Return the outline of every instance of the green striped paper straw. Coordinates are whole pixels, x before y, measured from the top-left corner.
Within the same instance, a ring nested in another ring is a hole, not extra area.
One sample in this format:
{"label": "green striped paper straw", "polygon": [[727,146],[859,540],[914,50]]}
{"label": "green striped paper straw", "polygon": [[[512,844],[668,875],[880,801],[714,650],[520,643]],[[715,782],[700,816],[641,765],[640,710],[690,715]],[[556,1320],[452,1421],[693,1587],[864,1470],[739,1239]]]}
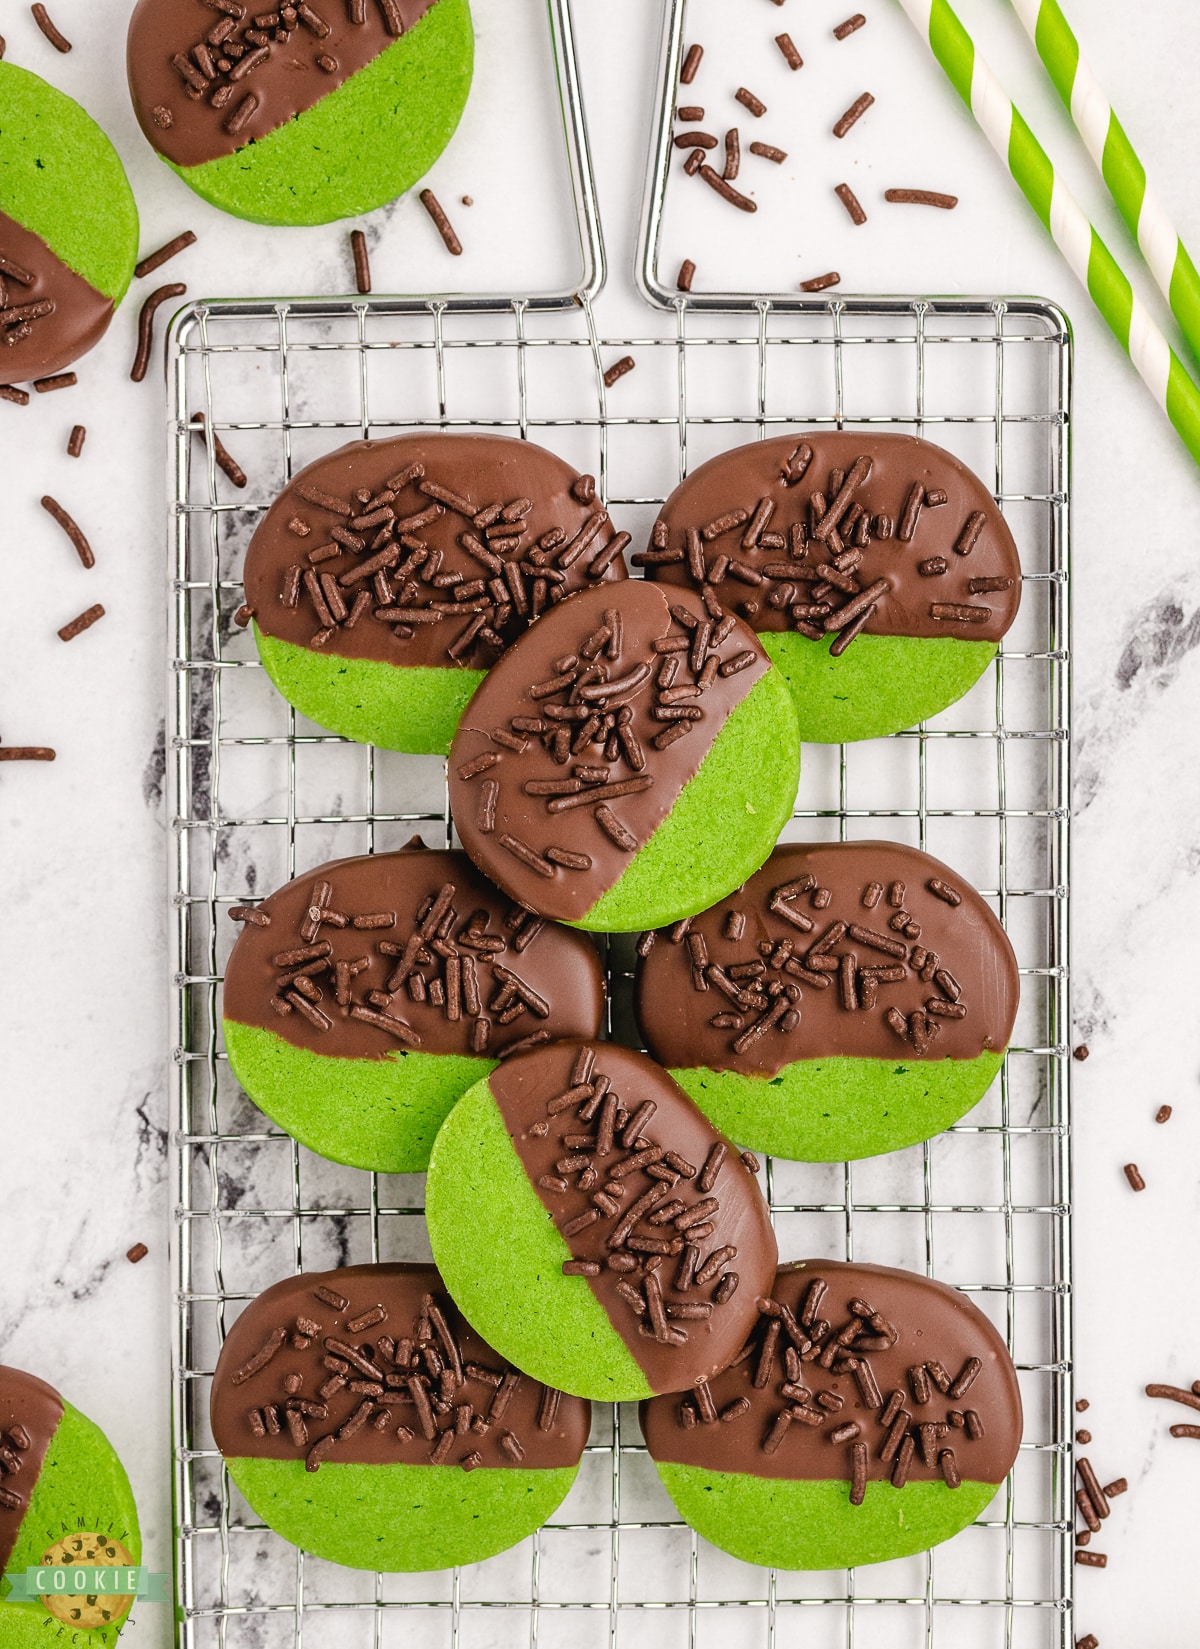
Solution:
{"label": "green striped paper straw", "polygon": [[1200,358],[1200,276],[1160,198],[1148,183],[1145,169],[1086,60],[1081,56],[1079,43],[1056,0],[1011,0],[1051,79],[1167,301],[1193,354]]}
{"label": "green striped paper straw", "polygon": [[1052,162],[980,53],[947,0],[899,0],[904,10],[928,43],[934,55],[994,149],[1006,165],[1100,313],[1196,461],[1200,465],[1200,392],[1075,198],[1055,172]]}

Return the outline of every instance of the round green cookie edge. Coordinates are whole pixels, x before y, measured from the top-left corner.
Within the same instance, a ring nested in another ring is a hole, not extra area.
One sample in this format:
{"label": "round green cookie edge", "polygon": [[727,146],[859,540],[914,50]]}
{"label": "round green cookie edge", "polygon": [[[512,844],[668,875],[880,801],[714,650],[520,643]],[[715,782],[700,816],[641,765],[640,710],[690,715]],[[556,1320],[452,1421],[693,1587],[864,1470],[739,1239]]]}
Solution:
{"label": "round green cookie edge", "polygon": [[332,732],[356,742],[410,754],[447,755],[463,712],[486,672],[448,667],[393,665],[374,660],[344,658],[332,652],[317,652],[265,634],[254,624],[254,635],[262,665],[278,691],[299,713]]}
{"label": "round green cookie edge", "polygon": [[[426,1221],[434,1259],[449,1292],[474,1328],[503,1356],[532,1377],[577,1396],[605,1402],[639,1401],[653,1394],[649,1382],[584,1278],[562,1276],[562,1265],[572,1254],[537,1195],[518,1156],[486,1079],[473,1086],[455,1105],[435,1140],[426,1184]],[[504,1232],[503,1244],[490,1241],[487,1233]],[[526,1325],[537,1330],[531,1341]]]}
{"label": "round green cookie edge", "polygon": [[666,1462],[655,1462],[661,1481],[685,1521],[709,1542],[745,1562],[787,1569],[835,1570],[912,1556],[948,1539],[973,1523],[996,1495],[1001,1485],[964,1480],[956,1491],[937,1481],[911,1481],[899,1491],[888,1482],[869,1481],[862,1506],[849,1505],[850,1482],[839,1479],[803,1480],[764,1478]]}
{"label": "round green cookie edge", "polygon": [[131,281],[138,252],[139,221],[133,193],[120,158],[106,134],[80,104],[37,75],[14,64],[0,61],[0,210],[40,237],[57,257],[115,305],[120,303]]}
{"label": "round green cookie edge", "polygon": [[731,713],[692,779],[685,785],[666,819],[633,857],[618,881],[573,925],[592,931],[621,932],[660,927],[707,909],[743,883],[764,863],[792,815],[800,773],[801,743],[794,707],[785,681],[773,668],[760,678]]}
{"label": "round green cookie edge", "polygon": [[364,1464],[325,1462],[317,1473],[308,1472],[303,1461],[233,1457],[225,1460],[231,1478],[256,1514],[283,1538],[325,1560],[353,1568],[387,1572],[419,1572],[481,1561],[513,1546],[540,1528],[566,1496],[578,1475],[578,1466],[550,1468],[484,1467],[468,1472],[456,1467],[402,1463]]}
{"label": "round green cookie edge", "polygon": [[274,225],[312,226],[366,213],[402,195],[429,170],[452,137],[465,107],[473,73],[474,31],[468,0],[437,0],[416,24],[362,69],[286,124],[231,154],[190,167],[167,162],[183,181],[209,203],[242,219]]}
{"label": "round green cookie edge", "polygon": [[271,1031],[225,1018],[223,1025],[225,1045],[233,1073],[256,1106],[300,1144],[329,1160],[357,1168],[392,1174],[421,1172],[427,1167],[436,1132],[459,1097],[496,1067],[496,1060],[473,1056],[397,1049],[381,1060],[332,1057],[296,1046]]}
{"label": "round green cookie edge", "polygon": [[930,1061],[834,1056],[793,1061],[773,1078],[699,1067],[672,1069],[670,1074],[720,1130],[743,1146],[788,1160],[814,1162],[848,1161],[890,1153],[934,1137],[963,1118],[987,1092],[1003,1063],[1004,1052],[985,1051],[972,1060],[945,1059]]}
{"label": "round green cookie edge", "polygon": [[[136,1506],[125,1469],[107,1437],[95,1423],[64,1401],[63,1416],[54,1434],[3,1575],[41,1564],[45,1549],[73,1532],[110,1533],[127,1547],[135,1564],[141,1563],[141,1539]],[[7,1649],[47,1649],[57,1643],[77,1643],[79,1635],[63,1624],[55,1622],[40,1602],[16,1603],[0,1601],[0,1643]],[[97,1649],[108,1649],[117,1642],[122,1624],[87,1630],[86,1640]],[[0,1592],[11,1590],[10,1584],[0,1575]]]}
{"label": "round green cookie edge", "polygon": [[794,632],[763,632],[758,638],[788,683],[796,708],[802,741],[813,743],[844,743],[882,737],[913,727],[961,699],[981,677],[999,650],[996,643],[941,637],[924,638],[860,635],[842,656],[831,656],[832,635],[817,643]]}

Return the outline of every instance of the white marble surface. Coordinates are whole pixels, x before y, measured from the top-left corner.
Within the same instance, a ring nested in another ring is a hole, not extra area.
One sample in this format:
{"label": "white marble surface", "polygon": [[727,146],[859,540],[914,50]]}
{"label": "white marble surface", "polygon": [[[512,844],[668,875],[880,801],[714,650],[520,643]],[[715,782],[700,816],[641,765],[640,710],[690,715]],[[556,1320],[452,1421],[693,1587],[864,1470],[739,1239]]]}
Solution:
{"label": "white marble surface", "polygon": [[[888,0],[861,0],[870,26],[839,47],[820,41],[852,6],[842,0],[735,0],[747,34],[789,28],[809,59],[787,116],[767,132],[807,167],[808,210],[777,212],[756,254],[792,280],[836,264],[850,289],[1037,293],[1060,300],[1076,328],[1075,513],[1076,822],[1074,874],[1076,1035],[1092,1052],[1076,1073],[1078,1375],[1101,1477],[1129,1476],[1130,1488],[1103,1531],[1110,1569],[1079,1574],[1078,1630],[1096,1632],[1104,1648],[1182,1649],[1195,1643],[1200,1591],[1194,1548],[1199,1453],[1165,1431],[1178,1415],[1140,1395],[1146,1380],[1200,1377],[1193,1248],[1199,1214],[1194,959],[1200,924],[1200,768],[1191,749],[1200,681],[1200,576],[1193,562],[1198,476],[1030,214]],[[0,1356],[46,1373],[108,1428],[135,1477],[153,1568],[169,1567],[166,1100],[165,861],[170,825],[163,810],[161,732],[165,690],[162,387],[127,381],[137,307],[129,303],[82,372],[78,389],[0,410],[0,561],[10,593],[0,631],[0,733],[7,742],[54,744],[56,765],[0,768],[4,879],[0,974],[4,981]],[[9,55],[77,94],[115,137],[138,193],[145,249],[190,225],[201,243],[156,278],[187,280],[191,296],[345,289],[344,230],[276,232],[225,222],[196,201],[147,151],[126,104],[121,67],[126,6],[113,0],[54,0],[53,15],[77,46],[66,59],[52,53],[21,4],[0,9]],[[1192,77],[1200,67],[1200,14],[1181,0],[1149,0],[1134,13],[1116,0],[1074,0],[1076,26],[1186,235],[1200,244],[1200,203],[1188,186],[1200,130]],[[659,9],[647,0],[574,0],[612,271],[599,319],[609,333],[638,326],[629,271],[652,93]],[[1136,261],[1010,14],[991,0],[964,0],[962,9],[1128,264]],[[964,203],[947,219],[880,208],[856,231],[812,179],[834,179],[831,119],[866,86],[880,103],[835,159],[866,202],[894,182],[955,189]],[[376,289],[423,290],[447,283],[447,258],[413,199],[374,216]],[[87,524],[99,565],[85,574],[36,501],[49,490]],[[474,187],[470,125],[432,175],[445,200]],[[64,651],[54,628],[97,599],[109,609],[104,623]],[[468,255],[454,275],[487,286],[496,272],[463,214]],[[127,1640],[135,1649],[169,1641],[165,1613],[144,1607]],[[479,4],[483,43],[501,51],[506,0]],[[63,456],[73,421],[90,428],[83,460]],[[1120,1171],[1133,1158],[1149,1187],[1134,1197]],[[122,1256],[139,1239],[152,1251],[135,1269]],[[794,168],[763,187],[796,189]],[[1176,1109],[1165,1128],[1152,1119],[1164,1101]]]}

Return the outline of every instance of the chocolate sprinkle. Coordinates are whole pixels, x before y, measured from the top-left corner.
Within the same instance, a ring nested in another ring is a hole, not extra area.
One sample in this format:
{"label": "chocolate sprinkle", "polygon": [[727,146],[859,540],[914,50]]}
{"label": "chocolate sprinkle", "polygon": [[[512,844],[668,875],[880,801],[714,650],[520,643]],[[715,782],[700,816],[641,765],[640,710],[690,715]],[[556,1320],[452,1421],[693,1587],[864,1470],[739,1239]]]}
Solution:
{"label": "chocolate sprinkle", "polygon": [[86,537],[70,515],[49,495],[44,495],[41,500],[41,506],[59,525],[66,534],[77,552],[80,561],[86,569],[95,566],[95,557]]}
{"label": "chocolate sprinkle", "polygon": [[794,71],[800,69],[803,65],[803,59],[791,38],[786,32],[775,37],[775,41],[790,68]]}
{"label": "chocolate sprinkle", "polygon": [[56,27],[49,16],[46,7],[40,1],[31,6],[32,15],[39,29],[56,50],[64,55],[72,50],[71,43]]}
{"label": "chocolate sprinkle", "polygon": [[420,192],[419,199],[438,231],[448,251],[454,256],[462,255],[463,248],[445,212],[431,189],[425,188]]}
{"label": "chocolate sprinkle", "polygon": [[360,294],[369,294],[372,288],[369,258],[366,237],[363,231],[356,229],[351,232],[350,238],[353,262],[355,271],[356,291]]}
{"label": "chocolate sprinkle", "polygon": [[848,184],[842,183],[837,186],[834,191],[842,203],[854,224],[859,227],[867,221],[867,216],[856,196]]}
{"label": "chocolate sprinkle", "polygon": [[691,84],[699,68],[703,55],[703,47],[698,44],[693,44],[687,51],[680,74],[681,84]]}
{"label": "chocolate sprinkle", "polygon": [[154,252],[147,255],[136,264],[134,273],[136,278],[143,278],[192,245],[196,243],[197,237],[195,233],[189,230],[181,233]]}
{"label": "chocolate sprinkle", "polygon": [[59,638],[68,643],[89,628],[105,615],[105,608],[98,602],[58,630]]}
{"label": "chocolate sprinkle", "polygon": [[851,129],[873,104],[875,100],[872,94],[863,92],[842,115],[832,128],[833,135],[838,138],[844,138]]}
{"label": "chocolate sprinkle", "polygon": [[958,196],[934,193],[930,191],[907,189],[887,189],[885,193],[884,199],[891,203],[922,205],[948,210],[952,209],[958,205]]}
{"label": "chocolate sprinkle", "polygon": [[130,376],[133,382],[143,382],[147,372],[153,345],[153,328],[156,312],[163,303],[186,294],[187,288],[184,283],[172,283],[158,288],[144,300],[139,316],[138,329],[138,345]]}

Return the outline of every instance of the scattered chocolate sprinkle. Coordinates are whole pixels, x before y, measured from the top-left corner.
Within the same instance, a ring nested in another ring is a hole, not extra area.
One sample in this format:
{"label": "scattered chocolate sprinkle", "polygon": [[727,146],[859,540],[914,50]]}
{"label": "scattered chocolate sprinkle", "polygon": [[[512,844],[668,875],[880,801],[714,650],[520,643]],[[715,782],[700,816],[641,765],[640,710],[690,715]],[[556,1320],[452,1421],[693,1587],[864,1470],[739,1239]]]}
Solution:
{"label": "scattered chocolate sprinkle", "polygon": [[744,212],[753,213],[757,211],[757,204],[735,189],[711,167],[702,163],[698,169],[698,174],[724,199]]}
{"label": "scattered chocolate sprinkle", "polygon": [[130,376],[133,382],[143,382],[147,372],[153,343],[153,328],[156,312],[162,304],[185,294],[187,289],[184,283],[172,283],[158,288],[145,299],[139,315],[138,332],[138,345]]}
{"label": "scattered chocolate sprinkle", "polygon": [[1078,1444],[1085,1445],[1089,1444],[1092,1440],[1092,1434],[1084,1428],[1076,1431],[1075,1436],[1075,1440]]}
{"label": "scattered chocolate sprinkle", "polygon": [[803,65],[803,59],[788,33],[782,33],[775,37],[775,41],[790,68],[794,71],[800,69]]}
{"label": "scattered chocolate sprinkle", "polygon": [[772,161],[777,164],[782,164],[787,158],[787,152],[765,143],[756,141],[749,144],[749,149],[752,154]]}
{"label": "scattered chocolate sprinkle", "polygon": [[958,196],[937,193],[929,191],[908,189],[887,189],[885,193],[884,199],[891,203],[922,205],[948,210],[952,209],[958,205]]}
{"label": "scattered chocolate sprinkle", "polygon": [[690,176],[695,175],[704,163],[705,159],[705,149],[697,147],[689,156],[684,166],[684,171]]}
{"label": "scattered chocolate sprinkle", "polygon": [[56,759],[56,751],[47,747],[28,747],[6,746],[0,745],[0,761],[52,761]]}
{"label": "scattered chocolate sprinkle", "polygon": [[1075,1649],[1099,1649],[1099,1641],[1094,1634],[1088,1634],[1076,1641]]}
{"label": "scattered chocolate sprinkle", "polygon": [[351,248],[355,272],[356,290],[359,294],[369,294],[372,290],[369,258],[366,237],[363,231],[356,229],[350,233]]}
{"label": "scattered chocolate sprinkle", "polygon": [[696,266],[693,260],[685,259],[681,265],[677,281],[677,289],[684,292],[690,292],[696,271]]}
{"label": "scattered chocolate sprinkle", "polygon": [[1075,1408],[1077,1412],[1085,1412],[1090,1406],[1089,1400],[1080,1397],[1075,1404]]}
{"label": "scattered chocolate sprinkle", "polygon": [[740,139],[738,129],[734,127],[726,131],[725,142],[725,161],[722,175],[726,181],[732,181],[737,177],[740,169]]}
{"label": "scattered chocolate sprinkle", "polygon": [[700,148],[706,150],[716,149],[718,142],[716,136],[704,131],[696,130],[676,134],[673,140],[676,147],[683,148]]}
{"label": "scattered chocolate sprinkle", "polygon": [[867,216],[856,196],[848,184],[843,183],[835,187],[835,193],[841,201],[855,226],[860,226],[867,221]]}
{"label": "scattered chocolate sprinkle", "polygon": [[137,1264],[148,1255],[149,1251],[148,1247],[143,1243],[139,1242],[130,1248],[127,1252],[126,1257],[129,1262],[133,1264]]}
{"label": "scattered chocolate sprinkle", "polygon": [[636,363],[632,356],[625,356],[616,362],[603,373],[603,380],[606,388],[610,388],[623,376],[634,370]]}
{"label": "scattered chocolate sprinkle", "polygon": [[801,282],[799,289],[804,292],[819,292],[840,283],[841,279],[840,273],[833,271]]}
{"label": "scattered chocolate sprinkle", "polygon": [[1131,1188],[1136,1192],[1143,1191],[1146,1187],[1146,1183],[1136,1164],[1130,1163],[1124,1165],[1123,1172]]}
{"label": "scattered chocolate sprinkle", "polygon": [[419,199],[438,231],[448,251],[455,256],[461,255],[463,248],[446,214],[431,189],[426,188],[420,192]]}
{"label": "scattered chocolate sprinkle", "polygon": [[1156,1123],[1162,1124],[1167,1122],[1172,1114],[1172,1107],[1168,1104],[1162,1104],[1156,1113],[1155,1118]]}
{"label": "scattered chocolate sprinkle", "polygon": [[833,135],[839,139],[844,137],[873,104],[875,100],[871,93],[863,93],[842,115],[832,128]]}
{"label": "scattered chocolate sprinkle", "polygon": [[95,565],[95,558],[87,539],[73,519],[51,495],[44,495],[41,500],[41,506],[60,526],[72,543],[83,566],[88,569]]}
{"label": "scattered chocolate sprinkle", "polygon": [[680,74],[681,84],[691,84],[694,79],[703,56],[703,47],[698,44],[694,44],[687,50]]}
{"label": "scattered chocolate sprinkle", "polygon": [[33,387],[38,394],[48,393],[75,386],[79,380],[74,372],[66,372],[34,380]]}
{"label": "scattered chocolate sprinkle", "polygon": [[1145,1387],[1146,1395],[1152,1398],[1171,1400],[1185,1405],[1200,1411],[1200,1396],[1195,1392],[1165,1384],[1150,1384]]}
{"label": "scattered chocolate sprinkle", "polygon": [[30,7],[33,17],[40,31],[58,52],[65,54],[71,51],[72,45],[55,26],[48,14],[44,4],[36,3]]}
{"label": "scattered chocolate sprinkle", "polygon": [[134,273],[136,278],[143,278],[157,269],[184,250],[197,242],[197,235],[191,231],[185,231],[137,263]]}
{"label": "scattered chocolate sprinkle", "polygon": [[974,512],[967,520],[954,547],[957,554],[964,556],[969,555],[974,548],[986,524],[986,518],[983,512]]}
{"label": "scattered chocolate sprinkle", "polygon": [[1118,1496],[1128,1491],[1128,1482],[1123,1476],[1104,1486],[1103,1494],[1110,1499]]}
{"label": "scattered chocolate sprinkle", "polygon": [[1106,1555],[1076,1548],[1074,1556],[1077,1565],[1101,1568],[1106,1568],[1108,1559]]}
{"label": "scattered chocolate sprinkle", "polygon": [[1073,1051],[1073,1057],[1077,1060],[1081,1062],[1089,1058],[1090,1050],[1086,1044],[1079,1044]]}
{"label": "scattered chocolate sprinkle", "polygon": [[767,107],[764,103],[745,87],[739,87],[735,94],[735,99],[745,107],[753,115],[757,118],[761,118],[767,111]]}
{"label": "scattered chocolate sprinkle", "polygon": [[73,458],[77,458],[81,455],[86,437],[86,427],[77,423],[72,429],[67,448],[67,454]]}
{"label": "scattered chocolate sprinkle", "polygon": [[1081,1456],[1076,1463],[1076,1468],[1084,1489],[1099,1519],[1106,1519],[1109,1515],[1109,1508],[1105,1494],[1088,1459]]}
{"label": "scattered chocolate sprinkle", "polygon": [[247,484],[247,477],[244,471],[228,451],[216,430],[207,425],[204,413],[198,410],[192,417],[192,424],[211,442],[214,460],[218,467],[237,488],[244,488]]}
{"label": "scattered chocolate sprinkle", "polygon": [[27,392],[11,385],[0,385],[0,399],[22,406],[28,405],[30,397]]}
{"label": "scattered chocolate sprinkle", "polygon": [[58,630],[59,638],[68,643],[89,628],[105,615],[105,608],[98,602]]}
{"label": "scattered chocolate sprinkle", "polygon": [[833,31],[834,38],[841,41],[865,25],[866,19],[862,13],[856,13],[835,27]]}

